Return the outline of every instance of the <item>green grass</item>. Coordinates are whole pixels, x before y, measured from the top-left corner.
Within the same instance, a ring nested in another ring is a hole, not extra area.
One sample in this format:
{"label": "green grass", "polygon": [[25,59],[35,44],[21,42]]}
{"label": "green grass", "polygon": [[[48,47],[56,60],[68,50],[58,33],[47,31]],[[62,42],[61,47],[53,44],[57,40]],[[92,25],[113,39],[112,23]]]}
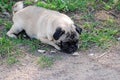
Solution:
{"label": "green grass", "polygon": [[4,24],[3,23],[3,19],[0,19],[0,25]]}
{"label": "green grass", "polygon": [[116,7],[117,10],[120,11],[120,0]]}
{"label": "green grass", "polygon": [[81,10],[85,9],[86,7],[87,2],[84,0],[75,0],[77,1],[71,0],[50,0],[52,1],[48,0],[45,2],[43,2],[41,1],[37,3],[37,6],[42,6],[43,7],[52,9],[60,11],[73,11],[79,8],[81,8]]}
{"label": "green grass", "polygon": [[[5,34],[3,31],[2,35],[3,34],[1,39],[0,37],[0,57],[2,57],[2,58],[7,60],[5,61],[9,64],[13,64],[19,61],[18,58],[18,57],[22,57],[20,56],[24,55],[23,50],[27,50],[28,51],[32,54],[34,54],[34,52],[38,49],[40,42],[41,41],[35,40],[21,39],[22,38],[16,39],[8,38]],[[20,49],[20,47],[22,47],[23,46],[27,49]]]}
{"label": "green grass", "polygon": [[22,35],[19,35],[18,39],[16,39],[8,38],[6,35],[7,31],[11,28],[12,24],[12,22],[7,20],[0,20],[1,24],[1,25],[5,27],[0,33],[0,57],[5,58],[7,58],[6,61],[8,64],[13,64],[17,62],[18,62],[17,57],[18,57],[23,54],[20,53],[22,53],[20,47],[19,49],[20,45],[22,46],[26,46],[26,49],[29,48],[28,51],[32,53],[33,52],[38,49],[40,42],[40,41],[32,39],[32,40],[27,39],[23,38],[22,37],[21,39]]}
{"label": "green grass", "polygon": [[23,38],[24,39],[19,38],[17,39],[10,39],[17,45],[18,44],[22,44],[20,45],[28,47],[30,52],[32,52],[36,51],[39,47],[40,43],[41,45],[40,41],[33,39],[29,40],[31,39],[27,39]]}
{"label": "green grass", "polygon": [[11,53],[14,49],[14,46],[11,41],[3,37],[1,38],[0,39],[0,46],[1,46],[0,50],[0,54],[1,56],[5,56],[6,54],[7,52],[7,54]]}
{"label": "green grass", "polygon": [[7,12],[12,12],[12,6],[14,3],[14,1],[12,0],[1,0],[0,3],[0,12],[9,11]]}
{"label": "green grass", "polygon": [[83,17],[82,15],[80,19],[82,20],[89,21],[94,21],[94,17],[95,18],[93,14],[89,13],[84,13]]}
{"label": "green grass", "polygon": [[10,56],[12,57],[8,57],[7,60],[7,64],[11,65],[16,63],[20,61],[17,60],[17,58]]}
{"label": "green grass", "polygon": [[103,2],[104,6],[103,8],[106,10],[108,10],[115,9],[113,8],[119,9],[120,4],[119,6],[120,2],[119,0],[110,0],[107,2]]}
{"label": "green grass", "polygon": [[81,43],[81,48],[85,49],[88,48],[92,47],[93,46],[97,46],[103,48],[107,48],[111,46],[112,46],[112,42],[115,42],[116,40],[115,35],[119,32],[117,28],[115,28],[115,24],[117,23],[112,22],[114,21],[109,20],[105,22],[107,23],[105,24],[104,25],[101,21],[101,23],[95,22],[88,22],[84,23],[84,25],[83,26],[85,30],[84,31],[80,37],[81,39],[82,45]]}
{"label": "green grass", "polygon": [[0,57],[4,58],[2,59],[6,58],[6,62],[9,64],[13,64],[17,62],[18,62],[17,58],[20,54],[21,55],[20,49],[19,49],[17,45],[13,44],[15,43],[13,42],[9,39],[5,38],[7,37],[3,37],[1,38],[0,39]]}
{"label": "green grass", "polygon": [[[97,0],[99,1],[93,0],[38,0],[38,2],[34,3],[34,2],[29,0],[25,0],[24,3],[27,5],[36,5],[41,7],[45,7],[46,8],[60,11],[64,11],[65,12],[79,10],[85,12],[89,10],[90,7],[94,9],[97,9],[102,8],[106,10],[110,10],[116,8],[118,10],[120,10],[120,1],[118,0],[110,0],[106,2],[105,2],[102,0]],[[0,11],[3,12],[5,11],[12,12],[12,5],[16,2],[13,0],[3,0],[1,1],[0,2]],[[98,5],[102,5],[101,6],[97,7]]]}
{"label": "green grass", "polygon": [[53,57],[49,57],[44,55],[41,55],[38,60],[38,64],[43,68],[47,67],[51,67],[52,66],[54,62],[54,58]]}
{"label": "green grass", "polygon": [[6,30],[8,31],[11,27],[13,23],[10,21],[6,21],[4,22],[3,20],[3,25],[4,25]]}
{"label": "green grass", "polygon": [[[39,0],[35,5],[42,7],[45,7],[46,8],[55,10],[60,11],[64,11],[65,12],[78,10],[84,12],[88,11],[90,7],[93,9],[97,9],[102,8],[106,10],[110,10],[116,8],[119,10],[120,2],[119,0],[110,0],[107,2],[102,1],[104,0],[95,1],[97,0],[47,0],[45,1]],[[26,3],[33,4],[31,3],[27,0]],[[99,7],[95,6],[97,5],[102,5]]]}

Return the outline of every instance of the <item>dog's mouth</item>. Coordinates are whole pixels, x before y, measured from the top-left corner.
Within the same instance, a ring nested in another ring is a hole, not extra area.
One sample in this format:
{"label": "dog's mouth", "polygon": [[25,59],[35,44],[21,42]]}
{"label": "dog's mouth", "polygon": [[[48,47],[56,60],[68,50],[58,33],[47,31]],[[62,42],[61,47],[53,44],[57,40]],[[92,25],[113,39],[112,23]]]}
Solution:
{"label": "dog's mouth", "polygon": [[76,47],[70,47],[68,48],[62,48],[61,51],[67,53],[67,54],[71,54],[75,52],[78,48]]}
{"label": "dog's mouth", "polygon": [[66,53],[70,54],[74,52],[78,49],[78,40],[73,40],[75,41],[69,41],[65,42],[61,41],[60,44],[61,51]]}

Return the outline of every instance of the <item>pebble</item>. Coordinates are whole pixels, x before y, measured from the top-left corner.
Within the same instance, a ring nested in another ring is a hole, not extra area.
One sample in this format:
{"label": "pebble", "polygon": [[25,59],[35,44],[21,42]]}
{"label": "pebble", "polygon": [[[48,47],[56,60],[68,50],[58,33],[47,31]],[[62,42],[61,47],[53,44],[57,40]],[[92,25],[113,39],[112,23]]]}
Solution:
{"label": "pebble", "polygon": [[56,53],[56,51],[49,51],[52,53]]}
{"label": "pebble", "polygon": [[38,50],[38,52],[43,53],[47,52],[44,50]]}
{"label": "pebble", "polygon": [[116,39],[118,40],[119,41],[120,41],[120,37]]}
{"label": "pebble", "polygon": [[92,56],[95,54],[93,53],[88,54],[91,56]]}
{"label": "pebble", "polygon": [[77,52],[75,52],[71,55],[75,56],[79,56],[79,53]]}

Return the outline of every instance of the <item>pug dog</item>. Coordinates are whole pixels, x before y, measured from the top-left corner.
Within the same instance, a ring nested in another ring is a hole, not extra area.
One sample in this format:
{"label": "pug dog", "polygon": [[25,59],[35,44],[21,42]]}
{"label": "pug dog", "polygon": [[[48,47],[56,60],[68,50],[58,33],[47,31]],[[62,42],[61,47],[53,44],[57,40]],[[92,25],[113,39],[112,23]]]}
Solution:
{"label": "pug dog", "polygon": [[[73,21],[66,15],[56,11],[50,10],[40,7],[35,6],[31,6],[23,7],[23,3],[21,2],[22,3],[17,4],[19,3],[14,4],[17,5],[13,7],[15,11],[13,15],[13,24],[11,28],[7,33],[8,36],[13,38],[17,38],[17,36],[16,35],[20,33],[23,29],[30,38],[34,38],[39,40],[43,43],[49,44],[50,45],[54,47],[58,50],[60,50],[66,53],[71,53],[75,52],[78,48],[79,36],[81,34],[82,30],[83,29],[75,25]],[[15,10],[17,9],[17,6],[19,10]]]}

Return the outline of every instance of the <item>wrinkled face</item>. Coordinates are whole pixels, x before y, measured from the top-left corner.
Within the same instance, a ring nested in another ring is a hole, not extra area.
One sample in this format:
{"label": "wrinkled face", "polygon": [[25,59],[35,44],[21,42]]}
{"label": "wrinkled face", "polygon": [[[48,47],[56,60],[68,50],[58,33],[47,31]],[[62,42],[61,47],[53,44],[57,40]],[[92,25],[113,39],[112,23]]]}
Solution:
{"label": "wrinkled face", "polygon": [[78,49],[79,35],[80,33],[81,35],[82,29],[81,28],[76,26],[75,30],[74,31],[70,31],[66,33],[65,30],[60,29],[62,28],[57,28],[57,29],[54,35],[53,34],[54,39],[59,41],[60,42],[56,44],[61,48],[61,51],[69,54],[74,52]]}
{"label": "wrinkled face", "polygon": [[66,35],[65,33],[66,37],[63,41],[60,42],[60,47],[62,51],[70,54],[71,53],[75,52],[78,48],[78,40],[79,42],[77,34],[73,33],[69,34],[68,32]]}

